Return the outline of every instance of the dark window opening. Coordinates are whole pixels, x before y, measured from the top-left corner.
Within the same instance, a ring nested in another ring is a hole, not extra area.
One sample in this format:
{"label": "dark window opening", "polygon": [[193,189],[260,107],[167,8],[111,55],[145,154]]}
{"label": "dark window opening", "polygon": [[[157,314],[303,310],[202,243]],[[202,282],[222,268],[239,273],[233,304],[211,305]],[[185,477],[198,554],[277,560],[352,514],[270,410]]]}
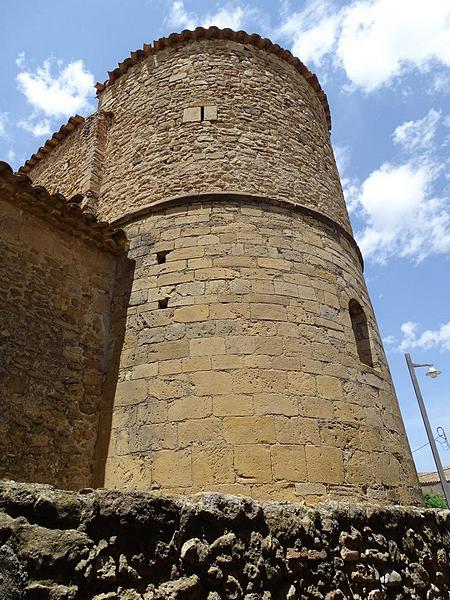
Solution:
{"label": "dark window opening", "polygon": [[156,253],[157,261],[158,264],[162,264],[166,263],[166,258],[170,251],[168,250],[164,251],[161,251]]}
{"label": "dark window opening", "polygon": [[349,311],[358,354],[360,361],[367,365],[373,367],[373,362],[369,336],[369,331],[366,316],[361,306],[357,301],[352,299],[349,303]]}
{"label": "dark window opening", "polygon": [[168,306],[168,298],[164,298],[159,300],[158,301],[158,308],[161,309],[166,309]]}
{"label": "dark window opening", "polygon": [[205,108],[206,107],[202,106],[200,108],[200,120],[203,122],[205,119]]}

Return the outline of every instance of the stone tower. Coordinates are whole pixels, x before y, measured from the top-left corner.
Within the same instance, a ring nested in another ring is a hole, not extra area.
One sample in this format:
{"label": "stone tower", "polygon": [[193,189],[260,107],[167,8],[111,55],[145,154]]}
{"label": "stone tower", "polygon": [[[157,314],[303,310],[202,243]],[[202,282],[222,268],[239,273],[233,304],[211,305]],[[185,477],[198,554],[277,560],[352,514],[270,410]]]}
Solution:
{"label": "stone tower", "polygon": [[100,435],[105,447],[105,487],[153,489],[171,493],[190,493],[204,490],[249,495],[258,499],[316,500],[328,497],[413,503],[421,501],[417,478],[364,278],[361,254],[353,237],[330,142],[330,115],[326,98],[315,76],[287,51],[255,34],[203,28],[166,37],[134,53],[109,74],[109,81],[98,85],[99,110],[85,120],[77,118],[59,140],[38,152],[21,169],[36,183],[67,195],[82,194],[84,205],[99,218],[126,230],[134,270],[111,425],[104,421]]}

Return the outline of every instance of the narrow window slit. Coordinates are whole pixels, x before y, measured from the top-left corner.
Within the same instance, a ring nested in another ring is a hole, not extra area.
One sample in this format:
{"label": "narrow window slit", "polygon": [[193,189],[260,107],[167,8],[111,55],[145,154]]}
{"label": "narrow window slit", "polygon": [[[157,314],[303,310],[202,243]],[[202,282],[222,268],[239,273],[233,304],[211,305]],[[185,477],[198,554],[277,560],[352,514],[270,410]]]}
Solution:
{"label": "narrow window slit", "polygon": [[200,108],[200,120],[203,122],[205,119],[205,108],[206,107],[202,106]]}
{"label": "narrow window slit", "polygon": [[366,316],[360,304],[356,300],[352,299],[349,303],[349,312],[357,350],[360,361],[368,366],[373,367],[373,361],[371,349],[368,325]]}
{"label": "narrow window slit", "polygon": [[169,298],[163,298],[158,300],[158,308],[161,309],[166,309],[168,306],[168,302]]}

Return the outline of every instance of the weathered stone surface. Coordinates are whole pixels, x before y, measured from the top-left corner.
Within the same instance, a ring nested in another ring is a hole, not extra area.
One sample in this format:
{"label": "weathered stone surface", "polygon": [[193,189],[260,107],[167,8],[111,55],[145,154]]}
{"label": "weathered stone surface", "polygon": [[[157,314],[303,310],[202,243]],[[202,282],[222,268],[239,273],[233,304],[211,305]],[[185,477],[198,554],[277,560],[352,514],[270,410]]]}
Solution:
{"label": "weathered stone surface", "polygon": [[[102,250],[76,234],[76,226],[72,230],[62,227],[55,218],[48,221],[33,212],[33,198],[28,212],[2,185],[0,191],[0,399],[2,415],[0,427],[0,476],[32,481],[52,483],[61,487],[73,489],[92,485],[95,478],[96,446],[99,429],[110,416],[105,414],[105,407],[112,402],[112,386],[117,380],[117,362],[123,327],[124,304],[121,298],[121,274],[125,274],[127,265],[126,256],[118,257]],[[119,384],[118,405],[135,403],[145,398],[146,381],[142,380],[138,390],[133,382]]]}
{"label": "weathered stone surface", "polygon": [[[108,395],[103,406],[112,411],[111,430],[100,431],[99,469],[107,454],[105,480],[107,486],[190,492],[215,490],[245,493],[260,499],[303,499],[312,504],[322,497],[421,504],[422,498],[363,275],[360,255],[354,242],[330,142],[327,117],[316,91],[292,63],[261,48],[210,34],[157,47],[154,52],[129,59],[126,74],[100,91],[99,109],[29,170],[32,179],[54,191],[90,193],[90,209],[101,219],[114,219],[126,229],[134,268],[131,295],[120,299],[127,312],[114,402]],[[89,363],[97,366],[86,375],[93,382],[115,361],[104,361],[98,348],[102,332],[108,332],[108,341],[122,342],[116,331],[110,336],[108,310],[91,325],[97,349],[89,353]],[[97,397],[87,397],[79,436],[90,450],[95,446]],[[362,360],[349,305],[354,300],[367,317],[365,348],[374,360]],[[39,427],[29,445],[38,453],[53,446],[52,432]],[[85,343],[68,349],[73,364],[79,364]],[[15,398],[23,395],[20,372],[10,383]],[[77,406],[79,391],[69,383],[71,406]],[[116,380],[110,380],[107,391],[112,396]],[[64,414],[60,414],[60,432],[65,427]],[[229,586],[239,595],[239,589],[230,579]],[[48,244],[46,235],[39,236],[40,244]],[[58,449],[68,441],[58,438]],[[48,468],[48,481],[55,477]]]}
{"label": "weathered stone surface", "polygon": [[367,507],[329,502],[313,509],[300,504],[271,502],[259,503],[248,498],[209,493],[192,496],[158,496],[146,493],[93,490],[76,493],[57,490],[48,486],[1,481],[0,486],[0,598],[7,600],[214,600],[237,598],[252,600],[278,600],[320,598],[331,600],[449,598],[450,567],[448,559],[450,539],[450,511]]}

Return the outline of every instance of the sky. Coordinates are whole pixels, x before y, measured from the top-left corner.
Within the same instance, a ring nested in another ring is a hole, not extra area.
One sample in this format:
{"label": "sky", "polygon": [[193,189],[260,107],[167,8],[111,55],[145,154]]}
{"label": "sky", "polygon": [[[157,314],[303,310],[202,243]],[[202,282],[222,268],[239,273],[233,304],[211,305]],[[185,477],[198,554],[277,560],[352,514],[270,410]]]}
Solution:
{"label": "sky", "polygon": [[[332,115],[332,141],[355,235],[365,258],[365,274],[383,340],[416,465],[419,471],[435,469],[404,359],[404,352],[410,352],[415,363],[433,363],[443,374],[435,380],[424,376],[426,369],[416,370],[433,428],[443,427],[450,440],[450,292],[449,269],[450,243],[450,6],[449,0],[243,0],[218,2],[195,0],[2,0],[0,93],[0,158],[17,168],[74,113],[88,115],[96,109],[94,82],[106,80],[108,70],[144,44],[175,31],[213,25],[258,33],[287,48],[315,72],[328,96]],[[450,465],[450,450],[439,440],[442,463]]]}

